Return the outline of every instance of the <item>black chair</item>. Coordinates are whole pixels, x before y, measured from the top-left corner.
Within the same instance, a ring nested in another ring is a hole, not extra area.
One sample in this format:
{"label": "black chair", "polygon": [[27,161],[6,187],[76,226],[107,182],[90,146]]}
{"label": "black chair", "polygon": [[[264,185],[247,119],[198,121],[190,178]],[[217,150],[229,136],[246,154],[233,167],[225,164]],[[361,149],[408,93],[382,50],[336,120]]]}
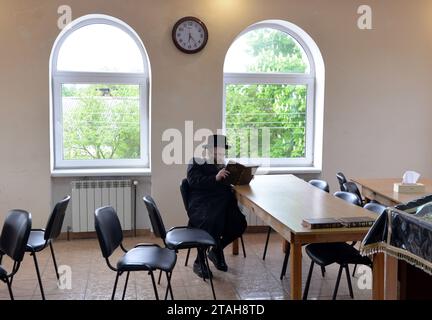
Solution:
{"label": "black chair", "polygon": [[[181,182],[180,186],[180,190],[184,206],[189,218],[188,207],[189,209],[189,201],[188,203],[190,191],[190,186],[187,179],[185,177]],[[243,252],[244,258],[246,258],[246,255],[244,243],[242,236],[240,236],[241,243]],[[185,262],[185,266],[187,266],[190,254],[190,249],[188,249],[188,250]]]}
{"label": "black chair", "polygon": [[[185,226],[174,227],[167,231],[166,230],[160,213],[155,202],[151,196],[144,196],[143,200],[146,206],[154,233],[158,237],[162,239],[166,247],[167,248],[176,251],[183,249],[190,249],[195,248],[204,253],[204,259],[202,259],[201,255],[198,255],[201,268],[201,270],[205,270],[204,263],[209,271],[208,279],[209,278],[214,299],[216,300],[216,297],[206,252],[211,247],[216,246],[216,242],[212,236],[204,230]],[[203,273],[203,281],[206,278]]]}
{"label": "black chair", "polygon": [[378,203],[374,203],[370,202],[372,203],[366,203],[368,204],[364,205],[364,208],[375,213],[379,216],[380,215],[386,210],[386,206],[383,205]]}
{"label": "black chair", "polygon": [[[329,190],[329,185],[326,181],[322,180],[314,179],[309,181],[309,185],[310,184],[328,193],[330,189]],[[288,242],[284,259],[281,273],[280,278],[281,281],[286,274],[286,272],[287,266],[290,253],[290,245]],[[326,276],[325,275],[325,267],[321,267],[322,277]],[[267,243],[266,242],[265,253],[267,248]],[[267,240],[268,242],[268,238],[269,234],[268,232]],[[264,255],[263,260],[265,257]]]}
{"label": "black chair", "polygon": [[[351,298],[354,298],[348,265],[351,264],[372,266],[372,261],[367,257],[362,256],[354,246],[343,242],[339,242],[335,243],[315,243],[307,245],[305,250],[307,254],[311,259],[311,263],[307,279],[303,296],[306,301],[308,293],[313,270],[315,263],[323,267],[325,267],[336,262],[340,266],[333,295],[333,300],[337,299],[336,298],[343,269],[345,270],[349,291]],[[360,205],[360,199],[354,194],[342,191],[338,191],[333,195],[344,200],[354,205]]]}
{"label": "black chair", "polygon": [[[4,223],[0,237],[0,280],[7,284],[9,293],[11,300],[14,300],[12,289],[12,285],[13,277],[19,269],[20,265],[25,253],[26,246],[30,233],[32,221],[31,218],[31,214],[26,211],[16,209],[10,211],[7,216]],[[1,264],[4,255],[9,256],[14,262],[11,272],[9,273]]]}
{"label": "black chair", "polygon": [[330,189],[329,188],[329,184],[325,181],[323,180],[313,179],[309,181],[309,185],[310,184],[328,193],[329,193]]}
{"label": "black chair", "polygon": [[354,205],[361,206],[361,199],[355,194],[350,192],[344,191],[338,191],[334,193],[334,196],[339,198],[350,203]]}
{"label": "black chair", "polygon": [[350,181],[351,182],[345,182],[342,186],[343,191],[349,192],[354,194],[357,195],[360,200],[360,205],[363,206],[365,202],[363,199],[359,189],[355,183]]}
{"label": "black chair", "polygon": [[32,229],[30,234],[26,248],[26,252],[30,252],[30,255],[33,257],[42,299],[45,300],[45,298],[39,267],[36,255],[36,253],[41,251],[49,245],[53,261],[57,279],[59,280],[59,276],[57,264],[55,256],[52,242],[60,235],[64,219],[65,214],[68,204],[70,200],[70,196],[66,196],[65,198],[56,204],[49,218],[45,229]]}
{"label": "black chair", "polygon": [[345,176],[342,172],[338,172],[336,175],[340,188],[340,191],[344,191],[343,188],[343,184],[347,182],[348,182]]}
{"label": "black chair", "polygon": [[[126,250],[122,244],[123,238],[123,234],[120,222],[116,213],[112,207],[102,207],[95,210],[95,227],[100,247],[103,255],[109,268],[117,273],[111,299],[114,300],[119,277],[125,272],[127,273],[126,279],[123,291],[122,300],[124,300],[125,296],[130,272],[135,271],[148,271],[151,277],[156,300],[160,300],[159,299],[153,272],[159,269],[166,273],[168,283],[165,298],[166,299],[169,291],[173,300],[173,296],[170,279],[171,279],[172,271],[175,265],[177,257],[174,251],[160,247],[156,244],[138,244],[132,249]],[[119,246],[125,254],[118,260],[115,268],[108,259]]]}

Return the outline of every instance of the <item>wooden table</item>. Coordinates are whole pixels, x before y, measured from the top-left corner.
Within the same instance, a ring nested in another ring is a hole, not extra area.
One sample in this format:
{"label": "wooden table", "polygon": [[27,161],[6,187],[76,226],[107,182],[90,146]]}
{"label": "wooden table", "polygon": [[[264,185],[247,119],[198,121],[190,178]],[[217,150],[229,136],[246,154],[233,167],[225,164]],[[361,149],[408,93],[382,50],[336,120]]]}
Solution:
{"label": "wooden table", "polygon": [[[290,274],[291,294],[291,299],[301,299],[302,295],[302,244],[307,243],[357,241],[362,240],[369,228],[340,228],[311,230],[303,227],[301,223],[304,218],[329,218],[365,216],[376,218],[374,214],[360,207],[352,205],[323,191],[292,175],[263,175],[255,177],[249,185],[235,187],[236,195],[239,202],[259,217],[274,230],[290,243],[291,247],[290,266],[291,270]],[[377,254],[373,260],[373,299],[384,299],[384,254]]]}
{"label": "wooden table", "polygon": [[[401,178],[373,179],[360,179],[356,178],[351,180],[360,185],[362,190],[362,195],[365,197],[366,201],[375,200],[387,206],[391,207],[399,204],[408,202],[430,194],[432,194],[432,179],[420,179],[419,182],[425,184],[425,192],[421,193],[414,193],[410,194],[398,193],[393,191],[393,186],[395,182],[401,182]],[[398,299],[398,269],[403,268],[403,272],[399,272],[399,277],[401,281],[401,291],[400,298],[409,298],[408,290],[407,288],[408,282],[407,278],[419,278],[425,283],[430,283],[431,279],[420,274],[420,271],[409,265],[404,262],[399,262],[396,258],[386,255],[385,258],[385,299],[390,300],[394,300]]]}
{"label": "wooden table", "polygon": [[352,179],[352,181],[360,185],[362,189],[362,195],[368,200],[375,200],[385,205],[390,207],[394,206],[398,204],[405,203],[427,195],[432,194],[432,179],[420,179],[419,182],[425,184],[425,192],[421,193],[415,193],[411,194],[403,193],[398,193],[393,191],[393,187],[394,183],[401,182],[401,178],[390,178],[386,179]]}

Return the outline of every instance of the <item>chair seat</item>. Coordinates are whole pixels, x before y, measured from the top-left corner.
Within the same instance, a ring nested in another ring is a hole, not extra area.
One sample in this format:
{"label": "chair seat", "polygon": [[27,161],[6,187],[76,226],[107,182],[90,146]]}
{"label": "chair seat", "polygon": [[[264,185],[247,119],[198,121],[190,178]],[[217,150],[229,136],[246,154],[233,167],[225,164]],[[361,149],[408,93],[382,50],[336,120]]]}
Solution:
{"label": "chair seat", "polygon": [[333,263],[346,264],[361,264],[370,265],[372,264],[371,260],[367,257],[361,256],[358,250],[349,244],[342,242],[338,243],[318,243],[310,244],[306,246],[306,252],[311,259],[316,263],[322,266],[326,266]]}
{"label": "chair seat", "polygon": [[215,240],[209,233],[204,230],[196,228],[183,227],[181,228],[174,228],[167,232],[165,241],[168,248],[175,250],[193,248],[202,246],[204,247],[215,246],[216,244]]}
{"label": "chair seat", "polygon": [[117,265],[118,271],[134,271],[151,270],[160,269],[164,271],[172,271],[176,262],[176,253],[169,249],[165,248],[161,248],[157,246],[140,246],[132,249],[125,253],[122,258],[118,261]]}
{"label": "chair seat", "polygon": [[7,275],[7,271],[3,268],[4,267],[0,265],[0,279],[5,279]]}
{"label": "chair seat", "polygon": [[45,248],[46,244],[46,239],[45,241],[44,236],[45,232],[40,230],[32,230],[29,237],[26,248],[27,253],[28,252],[37,252]]}

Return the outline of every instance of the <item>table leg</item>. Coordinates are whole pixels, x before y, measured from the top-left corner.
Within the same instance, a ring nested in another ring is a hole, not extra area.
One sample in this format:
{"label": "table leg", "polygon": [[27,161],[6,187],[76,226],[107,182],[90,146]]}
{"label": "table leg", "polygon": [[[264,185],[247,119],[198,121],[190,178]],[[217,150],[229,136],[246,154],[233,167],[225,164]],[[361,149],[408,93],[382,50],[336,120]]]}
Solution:
{"label": "table leg", "polygon": [[284,255],[287,251],[288,245],[289,247],[289,242],[285,240],[283,240],[282,247],[282,248]]}
{"label": "table leg", "polygon": [[385,263],[385,299],[388,300],[397,300],[398,298],[398,260],[395,258],[391,256],[386,254],[385,257],[386,258]]}
{"label": "table leg", "polygon": [[374,255],[373,260],[373,267],[372,274],[373,272],[372,292],[372,299],[375,300],[384,300],[384,267],[385,269],[384,262],[384,254],[382,253],[378,253]]}
{"label": "table leg", "polygon": [[238,238],[236,239],[232,242],[232,254],[234,255],[238,255],[239,251],[239,240]]}
{"label": "table leg", "polygon": [[292,300],[298,300],[302,299],[302,247],[300,243],[291,242],[290,245],[291,245],[290,262],[291,267],[290,276],[291,284],[290,291]]}

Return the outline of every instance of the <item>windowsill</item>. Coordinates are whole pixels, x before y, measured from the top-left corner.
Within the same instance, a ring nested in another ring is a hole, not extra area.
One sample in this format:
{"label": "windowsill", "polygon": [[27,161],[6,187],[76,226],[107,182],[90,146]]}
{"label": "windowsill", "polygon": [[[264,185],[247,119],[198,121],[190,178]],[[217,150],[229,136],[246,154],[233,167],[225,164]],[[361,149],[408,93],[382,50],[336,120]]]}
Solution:
{"label": "windowsill", "polygon": [[321,173],[322,169],[318,167],[269,167],[265,168],[261,167],[262,168],[258,168],[255,174],[257,175],[276,174],[288,174],[293,173],[291,174],[310,173]]}
{"label": "windowsill", "polygon": [[110,169],[56,169],[52,170],[51,175],[53,177],[68,177],[91,176],[151,176],[151,168],[145,168],[141,169],[137,168],[119,169]]}

